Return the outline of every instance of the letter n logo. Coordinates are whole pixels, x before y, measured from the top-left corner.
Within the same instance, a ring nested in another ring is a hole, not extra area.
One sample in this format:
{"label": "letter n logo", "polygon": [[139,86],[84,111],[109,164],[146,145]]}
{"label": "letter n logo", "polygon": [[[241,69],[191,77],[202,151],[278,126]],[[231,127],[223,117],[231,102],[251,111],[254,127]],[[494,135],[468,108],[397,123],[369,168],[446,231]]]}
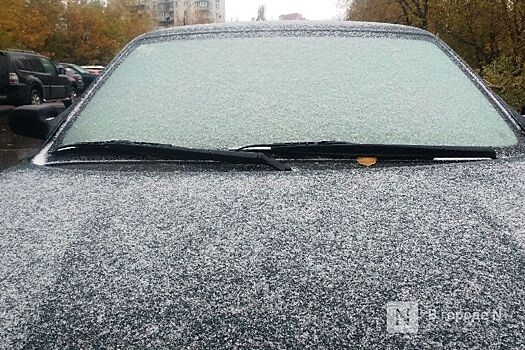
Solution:
{"label": "letter n logo", "polygon": [[386,304],[387,314],[387,332],[394,334],[416,334],[418,331],[418,322],[419,320],[418,303],[414,302],[390,302]]}

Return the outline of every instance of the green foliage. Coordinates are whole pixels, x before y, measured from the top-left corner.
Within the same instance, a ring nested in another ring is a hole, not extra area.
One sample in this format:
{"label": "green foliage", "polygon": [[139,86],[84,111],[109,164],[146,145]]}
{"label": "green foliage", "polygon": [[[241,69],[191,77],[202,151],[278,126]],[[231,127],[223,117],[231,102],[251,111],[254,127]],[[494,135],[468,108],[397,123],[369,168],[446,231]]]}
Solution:
{"label": "green foliage", "polygon": [[502,96],[504,96],[507,103],[517,109],[521,110],[521,106],[525,103],[525,74],[516,75],[516,67],[523,66],[523,62],[517,62],[515,57],[500,56],[491,63],[485,66],[483,70],[485,79],[492,84],[492,88]]}

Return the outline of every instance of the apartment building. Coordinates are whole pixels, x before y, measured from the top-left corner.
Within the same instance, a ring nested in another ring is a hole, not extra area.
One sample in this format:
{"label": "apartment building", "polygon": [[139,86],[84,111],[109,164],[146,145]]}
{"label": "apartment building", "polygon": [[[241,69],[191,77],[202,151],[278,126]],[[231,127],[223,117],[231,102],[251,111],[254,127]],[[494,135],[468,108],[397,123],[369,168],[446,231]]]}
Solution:
{"label": "apartment building", "polygon": [[220,23],[225,22],[225,0],[154,0],[153,8],[154,14],[158,23],[161,27],[207,23]]}
{"label": "apartment building", "polygon": [[143,15],[148,15],[152,13],[153,9],[153,0],[130,0],[127,4],[130,13],[134,14]]}

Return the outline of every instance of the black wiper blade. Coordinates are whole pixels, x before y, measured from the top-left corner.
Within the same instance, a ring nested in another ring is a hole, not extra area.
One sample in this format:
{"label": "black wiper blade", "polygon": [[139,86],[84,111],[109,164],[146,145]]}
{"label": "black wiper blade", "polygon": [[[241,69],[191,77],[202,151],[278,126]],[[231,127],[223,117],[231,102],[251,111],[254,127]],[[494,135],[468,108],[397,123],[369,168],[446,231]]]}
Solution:
{"label": "black wiper blade", "polygon": [[99,156],[106,158],[123,158],[134,160],[168,160],[191,161],[213,161],[240,164],[262,164],[270,166],[280,171],[291,171],[290,165],[280,162],[264,153],[239,151],[195,149],[163,144],[125,141],[108,141],[106,142],[90,142],[73,144],[60,147],[50,152],[50,164],[67,163],[75,162],[75,159],[85,159],[86,157]]}
{"label": "black wiper blade", "polygon": [[424,160],[447,159],[497,159],[496,149],[490,147],[438,146],[416,145],[376,144],[361,144],[333,141],[322,141],[320,142],[307,142],[263,144],[245,146],[235,150],[238,151],[251,151],[262,152],[290,158],[328,157],[339,158],[370,157],[376,157],[381,159],[396,160]]}

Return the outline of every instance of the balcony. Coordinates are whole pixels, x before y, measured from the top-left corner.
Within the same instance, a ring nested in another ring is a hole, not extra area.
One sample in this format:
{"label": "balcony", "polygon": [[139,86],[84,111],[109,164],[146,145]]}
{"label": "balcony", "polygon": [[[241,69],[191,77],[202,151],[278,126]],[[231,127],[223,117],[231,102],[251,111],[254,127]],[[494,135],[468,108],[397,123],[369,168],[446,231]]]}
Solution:
{"label": "balcony", "polygon": [[210,1],[204,0],[200,0],[193,3],[195,4],[194,6],[196,10],[209,10],[211,6],[210,3]]}

